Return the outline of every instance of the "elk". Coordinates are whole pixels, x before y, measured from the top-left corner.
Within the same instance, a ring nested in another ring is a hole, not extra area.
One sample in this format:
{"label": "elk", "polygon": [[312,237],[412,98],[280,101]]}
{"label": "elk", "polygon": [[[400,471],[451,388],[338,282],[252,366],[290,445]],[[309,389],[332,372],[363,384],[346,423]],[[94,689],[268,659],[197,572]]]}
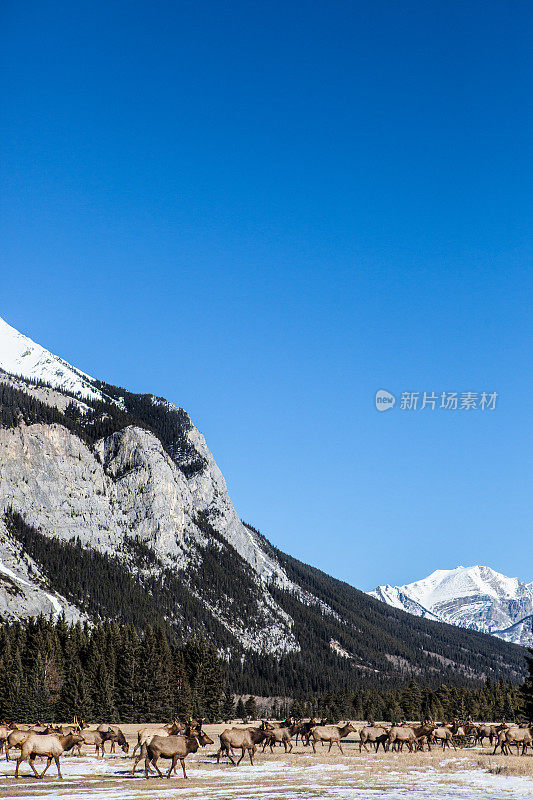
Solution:
{"label": "elk", "polygon": [[266,730],[273,730],[285,728],[289,728],[297,723],[293,718],[288,718],[283,721],[276,721],[262,720],[260,725],[261,729]]}
{"label": "elk", "polygon": [[387,737],[387,751],[392,744],[393,750],[395,744],[400,746],[401,750],[406,742],[411,751],[420,744],[423,748],[423,741],[425,737],[428,742],[428,748],[430,749],[429,739],[433,730],[433,726],[426,723],[415,727],[406,725],[396,726],[392,725]]}
{"label": "elk", "polygon": [[31,732],[28,730],[15,729],[9,734],[6,741],[5,746],[6,761],[10,761],[10,755],[9,755],[11,747],[16,747],[20,748],[23,741]]}
{"label": "elk", "polygon": [[497,738],[498,735],[495,726],[487,724],[483,724],[476,727],[474,732],[475,734],[475,744],[479,743],[482,747],[484,738],[488,738],[491,746],[494,738]]}
{"label": "elk", "polygon": [[140,747],[139,753],[135,758],[133,769],[131,774],[134,775],[137,765],[142,758],[146,758],[147,753],[146,748],[155,739],[180,738],[198,738],[205,736],[201,741],[205,744],[209,744],[214,742],[200,729],[203,721],[193,721],[197,724],[192,728],[192,723],[185,725],[176,721],[152,733],[148,733],[145,728],[138,732],[138,741],[131,756],[135,755],[135,750]]}
{"label": "elk", "polygon": [[[150,763],[155,768],[160,777],[163,777],[157,763],[159,757],[172,759],[166,778],[170,778],[172,771],[176,769],[178,759],[181,763],[184,778],[188,778],[185,768],[185,759],[189,754],[197,751],[199,746],[205,746],[209,744],[213,744],[213,740],[206,734],[200,731],[191,736],[173,735],[164,737],[154,736],[151,742],[142,746],[140,757],[145,756],[145,777],[149,778],[149,767]],[[132,772],[133,776],[137,762],[140,758],[135,763]]]}
{"label": "elk", "polygon": [[499,745],[503,754],[510,754],[512,745],[516,745],[518,755],[522,746],[522,755],[524,755],[528,745],[532,744],[533,740],[533,728],[522,728],[514,727],[512,728],[506,728],[501,730],[498,735],[498,739],[494,748],[493,753],[494,755]]}
{"label": "elk", "polygon": [[272,753],[273,751],[273,745],[279,743],[284,745],[285,752],[287,752],[287,747],[289,747],[289,752],[291,752],[293,748],[291,738],[298,732],[299,728],[298,724],[293,724],[288,727],[279,727],[272,729],[265,729],[267,734],[263,746],[263,753],[268,744]]}
{"label": "elk", "polygon": [[105,755],[104,742],[111,738],[111,737],[109,732],[102,732],[97,730],[91,731],[84,730],[80,734],[80,740],[77,746],[78,755],[81,755],[81,744],[95,745],[95,750],[97,757]]}
{"label": "elk", "polygon": [[449,749],[451,743],[455,751],[457,749],[453,740],[453,735],[452,730],[448,727],[444,726],[440,726],[433,729],[433,731],[431,735],[431,739],[438,742],[441,741],[443,751],[447,746]]}
{"label": "elk", "polygon": [[0,754],[2,753],[6,744],[9,733],[9,729],[5,723],[0,724]]}
{"label": "elk", "polygon": [[54,729],[63,736],[69,733],[77,733],[81,732],[89,726],[83,722],[80,724],[77,723],[69,725],[61,725]]}
{"label": "elk", "polygon": [[148,744],[155,735],[163,737],[174,735],[179,735],[187,732],[187,730],[191,731],[200,729],[202,720],[192,720],[188,726],[183,723],[176,721],[152,732],[150,732],[145,728],[139,729],[137,735],[138,740],[132,752],[132,756],[135,756],[137,749],[141,750],[143,744]]}
{"label": "elk", "polygon": [[320,720],[316,718],[312,718],[307,722],[303,722],[299,724],[299,729],[296,734],[296,746],[298,743],[298,736],[301,736],[302,741],[305,747],[309,745],[309,739],[312,728],[320,724]]}
{"label": "elk", "polygon": [[413,749],[413,745],[416,741],[416,736],[412,728],[402,725],[401,726],[393,725],[390,730],[387,736],[387,744],[386,748],[387,750],[392,746],[393,751],[397,747],[403,750],[403,745],[407,743],[410,753]]}
{"label": "elk", "polygon": [[[54,734],[40,734],[30,733],[23,741],[21,747],[21,753],[16,763],[15,778],[19,778],[19,768],[21,763],[28,759],[31,767],[36,777],[42,779],[49,767],[53,759],[56,763],[59,779],[62,779],[59,758],[65,752],[71,749],[74,745],[79,744],[82,739],[80,734],[71,733],[60,737]],[[41,774],[37,772],[34,762],[36,756],[44,756],[48,759],[46,766]]]}
{"label": "elk", "polygon": [[316,753],[316,741],[329,742],[328,754],[330,752],[333,745],[335,742],[343,754],[343,752],[340,741],[350,733],[356,730],[349,721],[343,726],[315,726],[311,731],[310,738],[314,753]]}
{"label": "elk", "polygon": [[374,744],[376,745],[376,752],[380,743],[385,747],[388,735],[388,730],[379,725],[370,724],[362,728],[359,733],[360,740],[359,743],[359,751],[361,753],[363,746],[366,752],[368,752],[367,743]]}
{"label": "elk", "polygon": [[[106,741],[111,741],[110,752],[115,753],[115,745],[118,744],[122,749],[124,753],[128,753],[129,749],[129,745],[121,729],[117,727],[112,727],[105,724],[100,724],[96,730],[99,732],[107,734]],[[105,753],[105,747],[103,742],[102,745]]]}
{"label": "elk", "polygon": [[[255,745],[264,741],[268,737],[268,732],[259,728],[251,728],[245,729],[231,728],[223,731],[220,735],[220,747],[217,753],[217,764],[219,763],[221,754],[225,752],[232,764],[238,766],[244,757],[246,751],[248,751],[251,765],[253,765],[253,754],[255,751]],[[233,748],[241,750],[241,755],[237,763],[234,760],[231,752]]]}
{"label": "elk", "polygon": [[464,747],[466,740],[466,735],[465,728],[459,724],[459,720],[454,718],[453,724],[448,726],[453,734],[459,742],[460,747]]}

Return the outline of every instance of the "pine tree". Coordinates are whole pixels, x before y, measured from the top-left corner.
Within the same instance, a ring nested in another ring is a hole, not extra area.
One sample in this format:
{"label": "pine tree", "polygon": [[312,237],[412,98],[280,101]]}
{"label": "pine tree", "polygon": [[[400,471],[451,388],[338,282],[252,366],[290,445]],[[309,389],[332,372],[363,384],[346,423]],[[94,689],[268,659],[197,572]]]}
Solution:
{"label": "pine tree", "polygon": [[0,719],[9,719],[13,717],[11,705],[11,693],[10,688],[13,671],[13,662],[11,644],[11,638],[7,630],[4,626],[0,632]]}
{"label": "pine tree", "polygon": [[222,677],[220,664],[213,646],[207,649],[207,651],[199,671],[199,691],[203,713],[208,722],[215,722],[219,720],[222,694]]}
{"label": "pine tree", "polygon": [[508,722],[514,722],[516,717],[516,712],[514,704],[513,699],[509,691],[505,696],[503,711],[503,715],[504,719]]}
{"label": "pine tree", "polygon": [[528,674],[524,682],[520,688],[521,713],[526,720],[533,722],[533,647],[528,650],[529,654],[526,658],[528,669]]}
{"label": "pine tree", "polygon": [[100,655],[97,659],[93,669],[92,690],[92,698],[94,714],[97,719],[107,722],[114,722],[118,721],[118,716],[114,701],[113,683],[111,674],[106,662],[104,655]]}
{"label": "pine tree", "polygon": [[249,719],[254,720],[258,718],[258,712],[255,697],[251,695],[248,698],[244,706],[246,715]]}
{"label": "pine tree", "polygon": [[150,705],[152,718],[159,719],[171,719],[174,710],[172,686],[171,671],[172,667],[171,654],[167,639],[164,631],[159,625],[154,632],[154,660],[151,678],[151,700]]}
{"label": "pine tree", "polygon": [[403,715],[401,706],[396,702],[391,705],[388,709],[386,715],[387,719],[394,724],[399,724],[402,720]]}
{"label": "pine tree", "polygon": [[186,671],[184,656],[181,648],[175,645],[172,650],[172,662],[173,666],[172,681],[172,690],[174,711],[173,716],[179,719],[185,719],[192,714],[192,694]]}
{"label": "pine tree", "polygon": [[27,676],[25,690],[27,715],[29,719],[35,719],[39,720],[46,719],[48,711],[48,693],[45,681],[44,665],[42,655],[38,653],[32,666]]}
{"label": "pine tree", "polygon": [[15,646],[12,660],[11,669],[12,670],[8,687],[8,699],[7,703],[8,709],[8,717],[21,719],[23,721],[30,721],[30,717],[24,699],[24,695],[25,683],[22,662],[19,647]]}
{"label": "pine tree", "polygon": [[157,700],[153,695],[151,677],[156,667],[155,646],[155,639],[152,627],[147,625],[143,636],[141,642],[139,654],[139,666],[137,686],[138,688],[138,703],[137,712],[139,716],[139,720],[143,722],[154,718],[152,715],[152,707]]}
{"label": "pine tree", "polygon": [[222,705],[222,709],[221,714],[224,722],[228,723],[235,718],[235,705],[233,693],[229,687],[226,687],[224,694]]}
{"label": "pine tree", "polygon": [[69,720],[77,716],[81,719],[87,720],[93,717],[93,709],[90,685],[85,672],[82,667],[74,637],[69,636],[65,642],[66,647],[64,661],[64,677],[57,706],[57,715],[59,720]]}
{"label": "pine tree", "polygon": [[235,714],[236,718],[241,720],[244,722],[247,716],[246,709],[242,700],[242,698],[239,698],[236,705]]}
{"label": "pine tree", "polygon": [[420,716],[422,703],[422,693],[417,683],[413,679],[410,683],[406,690],[404,690],[402,700],[402,707],[406,718],[410,720],[416,719]]}
{"label": "pine tree", "polygon": [[123,722],[134,722],[136,717],[137,695],[137,672],[140,642],[134,629],[129,626],[123,629],[116,662],[116,702],[119,720]]}

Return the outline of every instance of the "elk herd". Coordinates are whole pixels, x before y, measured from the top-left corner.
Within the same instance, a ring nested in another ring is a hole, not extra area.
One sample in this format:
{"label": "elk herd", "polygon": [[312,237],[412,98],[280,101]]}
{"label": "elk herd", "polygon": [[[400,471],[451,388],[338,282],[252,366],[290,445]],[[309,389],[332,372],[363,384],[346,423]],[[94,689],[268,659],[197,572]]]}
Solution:
{"label": "elk herd", "polygon": [[[263,721],[256,726],[227,728],[219,734],[220,745],[216,753],[217,765],[224,756],[237,767],[247,754],[252,766],[258,748],[273,750],[276,745],[282,746],[285,753],[291,753],[298,740],[316,754],[318,745],[328,746],[327,754],[334,746],[344,753],[341,742],[349,736],[361,752],[396,751],[421,751],[434,745],[443,749],[481,745],[488,739],[493,754],[500,753],[505,755],[515,752],[524,756],[529,748],[533,749],[533,726],[520,726],[505,724],[476,724],[472,722],[443,724],[428,720],[419,723],[385,724],[331,724],[325,719],[295,720],[291,718],[281,722]],[[81,756],[81,747],[94,747],[96,756],[101,758],[106,754],[105,745],[109,741],[111,754],[119,746],[125,754],[129,754],[129,744],[120,726],[103,724],[93,727],[77,722],[68,726],[36,725],[28,726],[0,723],[0,753],[5,750],[6,761],[13,759],[13,749],[19,750],[14,775],[18,778],[20,765],[27,760],[36,778],[43,778],[53,760],[61,779],[60,757],[69,752]],[[132,752],[134,762],[130,775],[134,775],[139,761],[144,760],[145,778],[155,773],[163,778],[158,763],[161,758],[170,762],[167,777],[177,773],[178,761],[186,778],[185,759],[200,748],[215,742],[204,730],[202,719],[190,719],[186,722],[175,721],[154,730],[153,726],[137,729],[137,741]],[[36,757],[46,758],[46,765],[40,775],[35,766]]]}

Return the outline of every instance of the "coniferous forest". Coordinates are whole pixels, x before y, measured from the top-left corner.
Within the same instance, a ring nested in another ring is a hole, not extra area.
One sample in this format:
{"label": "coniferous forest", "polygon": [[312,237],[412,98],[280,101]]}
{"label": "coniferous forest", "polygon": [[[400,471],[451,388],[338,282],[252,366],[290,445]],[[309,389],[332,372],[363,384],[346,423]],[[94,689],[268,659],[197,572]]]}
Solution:
{"label": "coniferous forest", "polygon": [[7,720],[62,720],[79,719],[130,722],[171,719],[191,714],[213,720],[220,715],[223,688],[222,671],[215,650],[202,639],[192,640],[184,644],[168,637],[163,628],[148,626],[140,637],[132,626],[108,622],[89,627],[81,624],[68,625],[63,618],[52,621],[41,616],[22,623],[0,625],[0,718]]}
{"label": "coniferous forest", "polygon": [[[65,721],[74,719],[113,722],[143,722],[200,716],[210,722],[240,718],[255,718],[258,710],[254,696],[236,704],[225,663],[218,658],[215,649],[201,638],[182,644],[161,628],[148,625],[141,636],[133,626],[107,622],[95,625],[67,624],[63,617],[52,621],[41,616],[22,623],[0,625],[0,719],[24,721]],[[401,689],[356,687],[313,694],[305,693],[282,702],[261,702],[262,714],[277,717],[326,717],[330,720],[355,719],[400,721],[404,719],[467,719],[512,721],[531,718],[531,685],[533,670],[533,657],[530,661],[530,676],[522,687],[502,681],[494,683],[489,680],[476,687],[460,687],[443,684],[433,689],[413,681]]]}

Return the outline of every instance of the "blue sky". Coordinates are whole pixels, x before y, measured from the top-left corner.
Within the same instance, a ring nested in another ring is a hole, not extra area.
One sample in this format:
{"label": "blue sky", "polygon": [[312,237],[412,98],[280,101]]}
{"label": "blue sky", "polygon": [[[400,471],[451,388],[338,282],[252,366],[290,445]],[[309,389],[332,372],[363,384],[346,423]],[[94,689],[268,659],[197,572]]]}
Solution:
{"label": "blue sky", "polygon": [[[307,3],[123,2],[52,3],[6,3],[2,12],[2,283],[0,316],[88,373],[136,391],[163,394],[189,411],[221,466],[238,512],[282,549],[360,587],[409,582],[437,569],[479,563],[533,581],[531,540],[532,430],[532,59],[529,39],[533,10],[528,2],[311,2]],[[495,411],[375,411],[373,399],[380,387],[393,391],[497,391],[499,396]]]}

